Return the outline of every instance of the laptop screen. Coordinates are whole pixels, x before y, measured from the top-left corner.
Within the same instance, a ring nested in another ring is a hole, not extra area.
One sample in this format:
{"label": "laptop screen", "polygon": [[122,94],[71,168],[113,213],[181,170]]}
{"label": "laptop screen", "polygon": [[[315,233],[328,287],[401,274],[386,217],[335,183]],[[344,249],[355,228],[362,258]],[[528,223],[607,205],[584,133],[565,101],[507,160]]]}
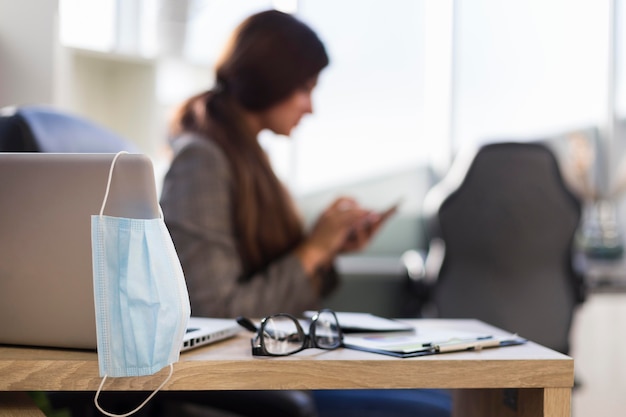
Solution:
{"label": "laptop screen", "polygon": [[[96,348],[96,339],[92,276],[90,216],[99,213],[107,183],[108,174],[114,154],[0,153],[0,343],[90,349]],[[116,165],[104,214],[113,216],[137,218],[157,218],[159,213],[153,166],[149,158],[140,154],[131,154],[119,159]]]}

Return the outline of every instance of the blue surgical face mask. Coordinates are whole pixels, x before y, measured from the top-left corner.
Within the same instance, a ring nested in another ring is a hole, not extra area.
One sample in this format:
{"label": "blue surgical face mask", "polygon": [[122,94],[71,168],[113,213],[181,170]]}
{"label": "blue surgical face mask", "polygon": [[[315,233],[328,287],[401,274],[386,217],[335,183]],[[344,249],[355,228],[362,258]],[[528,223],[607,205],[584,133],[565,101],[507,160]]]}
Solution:
{"label": "blue surgical face mask", "polygon": [[104,211],[116,160],[123,153],[119,153],[113,160],[103,203],[100,214],[91,217],[93,272],[99,370],[103,385],[106,377],[125,377],[151,375],[169,365],[171,375],[173,363],[178,361],[180,350],[190,314],[190,304],[182,269],[169,233],[162,218],[152,219],[136,219],[105,216]]}

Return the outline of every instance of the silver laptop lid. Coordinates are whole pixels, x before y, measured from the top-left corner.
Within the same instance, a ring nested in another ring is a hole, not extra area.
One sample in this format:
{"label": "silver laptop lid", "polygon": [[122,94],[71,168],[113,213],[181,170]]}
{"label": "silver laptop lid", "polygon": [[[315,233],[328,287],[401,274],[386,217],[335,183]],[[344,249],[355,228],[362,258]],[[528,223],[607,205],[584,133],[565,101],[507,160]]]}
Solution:
{"label": "silver laptop lid", "polygon": [[[96,337],[92,277],[90,216],[99,212],[105,192],[110,164],[115,154],[0,153],[0,343],[13,344],[92,349],[96,347]],[[115,168],[105,214],[113,216],[136,218],[157,218],[159,213],[153,166],[149,158],[139,154],[128,154],[119,158]]]}

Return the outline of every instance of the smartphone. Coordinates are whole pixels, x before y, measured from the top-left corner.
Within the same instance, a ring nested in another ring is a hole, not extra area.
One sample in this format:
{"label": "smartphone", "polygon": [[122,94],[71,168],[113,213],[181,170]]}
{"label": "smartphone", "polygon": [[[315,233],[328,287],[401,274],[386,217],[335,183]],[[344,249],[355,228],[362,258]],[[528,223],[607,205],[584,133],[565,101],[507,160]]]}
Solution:
{"label": "smartphone", "polygon": [[[403,201],[403,199],[400,199],[390,207],[379,213],[381,217],[378,223],[379,225],[383,223],[390,217],[397,212],[398,208]],[[368,219],[367,221],[363,222],[356,227],[363,228],[369,232],[372,226]],[[353,229],[350,233],[348,239],[352,240],[356,238],[356,230]]]}
{"label": "smartphone", "polygon": [[397,212],[397,210],[404,200],[403,198],[402,198],[398,200],[398,201],[388,208],[380,213],[381,216],[383,220],[387,219]]}

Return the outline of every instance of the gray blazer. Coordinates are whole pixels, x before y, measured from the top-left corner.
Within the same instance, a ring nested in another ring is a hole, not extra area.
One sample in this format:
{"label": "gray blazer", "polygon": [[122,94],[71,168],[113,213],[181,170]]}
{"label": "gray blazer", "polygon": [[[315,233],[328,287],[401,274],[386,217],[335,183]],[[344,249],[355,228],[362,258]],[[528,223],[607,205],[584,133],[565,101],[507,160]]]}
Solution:
{"label": "gray blazer", "polygon": [[242,264],[237,248],[232,220],[234,183],[230,165],[224,153],[215,142],[197,135],[187,134],[173,141],[174,158],[164,180],[161,201],[165,221],[170,232],[182,265],[188,287],[193,315],[211,317],[235,317],[239,315],[259,318],[273,313],[284,312],[299,315],[306,309],[316,309],[319,301],[298,259],[292,253],[276,260],[264,270],[245,282],[241,280]]}

